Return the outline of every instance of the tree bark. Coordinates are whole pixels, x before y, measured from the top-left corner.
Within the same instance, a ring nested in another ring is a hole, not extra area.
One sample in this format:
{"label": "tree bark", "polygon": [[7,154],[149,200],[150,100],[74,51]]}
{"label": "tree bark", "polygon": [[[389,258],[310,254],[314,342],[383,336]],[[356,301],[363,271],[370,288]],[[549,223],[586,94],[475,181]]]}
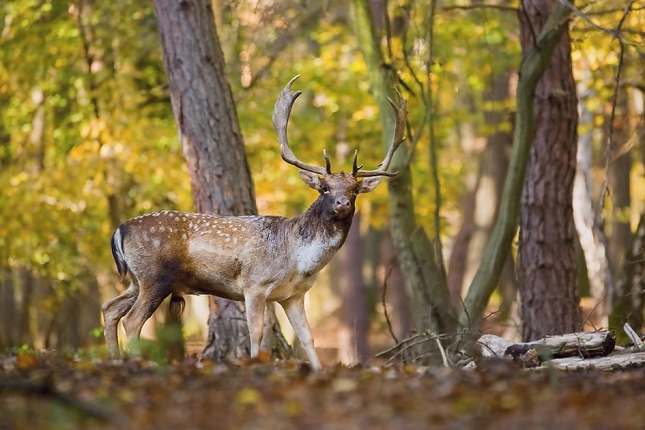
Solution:
{"label": "tree bark", "polygon": [[[216,30],[210,0],[155,0],[154,6],[162,43],[165,68],[168,76],[169,88],[174,114],[191,181],[194,205],[197,212],[231,215],[257,214],[254,190],[231,90],[224,74],[224,60]],[[249,351],[248,331],[243,306],[221,298],[214,298],[212,303],[216,303],[209,319],[209,336],[203,354],[220,359],[230,359],[248,355]],[[265,325],[265,338],[272,338],[273,327]]]}
{"label": "tree bark", "polygon": [[460,315],[459,323],[462,328],[477,331],[485,308],[492,293],[497,286],[517,228],[521,194],[532,141],[535,135],[534,108],[534,99],[537,84],[550,62],[551,55],[563,32],[567,29],[570,11],[564,4],[556,3],[534,46],[525,55],[519,71],[519,79],[517,89],[517,109],[512,150],[508,173],[501,198],[499,214],[491,237],[476,275],[465,299],[465,308]]}
{"label": "tree bark", "polygon": [[[519,267],[520,289],[522,301],[523,339],[529,341],[551,335],[573,332],[580,329],[581,322],[577,278],[577,264],[575,252],[575,232],[572,210],[572,193],[576,162],[577,124],[577,98],[572,72],[570,38],[566,30],[553,52],[551,63],[538,83],[535,94],[535,134],[522,199],[520,215]],[[534,32],[543,29],[554,0],[536,0],[531,2],[524,2],[524,10],[520,12],[522,50],[527,53],[535,47]]]}

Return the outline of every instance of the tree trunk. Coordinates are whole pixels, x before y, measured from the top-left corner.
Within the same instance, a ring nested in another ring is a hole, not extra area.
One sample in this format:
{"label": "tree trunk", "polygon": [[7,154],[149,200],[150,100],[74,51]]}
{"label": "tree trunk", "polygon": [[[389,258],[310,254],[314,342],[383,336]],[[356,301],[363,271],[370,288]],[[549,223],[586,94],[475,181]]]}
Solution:
{"label": "tree trunk", "polygon": [[[253,185],[231,91],[224,73],[224,59],[216,31],[211,2],[207,0],[155,0],[154,6],[162,43],[165,67],[168,77],[170,95],[184,155],[190,176],[195,211],[225,215],[257,214]],[[238,358],[249,353],[248,331],[243,306],[221,298],[215,298],[209,322],[209,336],[203,354],[220,359]],[[273,327],[265,325],[265,338],[273,338]]]}
{"label": "tree trunk", "polygon": [[462,293],[467,266],[467,259],[469,252],[470,241],[473,234],[474,224],[474,214],[475,198],[476,194],[475,190],[468,189],[464,195],[460,198],[460,205],[462,213],[462,223],[458,232],[453,241],[452,248],[448,264],[447,282],[450,294],[452,304],[457,309],[461,309],[463,298]]}
{"label": "tree trunk", "polygon": [[[594,310],[590,316],[592,321],[600,326],[606,326],[606,319],[611,309],[611,295],[614,288],[614,279],[608,263],[607,255],[606,240],[593,206],[591,184],[593,113],[587,109],[585,102],[579,102],[580,122],[588,127],[588,131],[579,137],[576,159],[576,170],[573,193],[573,212],[575,225],[586,264],[591,296],[596,300],[597,304]],[[578,94],[581,99],[589,96],[590,89],[579,87]]]}
{"label": "tree trunk", "polygon": [[622,328],[625,323],[629,323],[635,331],[640,332],[643,326],[643,312],[645,308],[645,260],[642,253],[645,248],[645,214],[641,214],[640,220],[636,231],[632,239],[632,243],[625,258],[620,279],[617,283],[613,301],[613,308],[609,320],[609,327],[616,332],[619,343],[626,343],[628,339]]}
{"label": "tree trunk", "polygon": [[517,109],[512,150],[508,173],[501,198],[499,214],[481,264],[465,299],[465,310],[461,312],[459,322],[461,328],[476,332],[491,294],[497,286],[515,234],[517,226],[521,194],[532,141],[535,135],[534,101],[537,84],[549,64],[554,48],[567,28],[570,11],[564,4],[556,3],[533,48],[525,55],[519,70],[519,79],[517,89]]}
{"label": "tree trunk", "polygon": [[20,344],[35,345],[37,340],[34,334],[34,329],[32,307],[36,301],[34,297],[37,293],[37,288],[35,288],[36,281],[31,271],[23,265],[13,269],[14,273],[14,286],[16,292],[20,292],[19,306],[18,317],[16,322],[17,328],[17,336],[14,340]]}
{"label": "tree trunk", "polygon": [[[461,288],[462,296],[465,297],[480,264],[495,223],[499,210],[499,204],[508,168],[508,154],[512,144],[512,133],[498,130],[487,137],[487,144],[481,158],[480,170],[475,191],[475,199],[473,211],[473,222],[472,233],[467,252],[465,273]],[[500,288],[502,292],[503,302],[501,308],[508,312],[511,304],[515,298],[516,285],[513,256],[509,252],[500,281]],[[510,72],[506,71],[493,77],[493,86],[484,93],[484,100],[490,104],[504,105],[510,96],[509,89]],[[484,112],[486,124],[492,127],[498,127],[505,120],[503,112],[499,108],[495,110],[489,109]]]}
{"label": "tree trunk", "polygon": [[[579,330],[581,324],[575,250],[575,232],[572,210],[572,193],[576,162],[577,124],[577,99],[572,72],[570,38],[566,30],[553,52],[551,63],[537,85],[535,97],[536,127],[522,199],[520,215],[519,266],[520,289],[522,301],[523,339],[529,341],[546,336],[571,332]],[[535,48],[534,32],[541,30],[547,20],[550,10],[555,2],[551,0],[536,0],[524,3],[524,9],[520,14],[522,47],[525,53]]]}
{"label": "tree trunk", "polygon": [[5,350],[3,349],[20,345],[17,343],[18,335],[16,328],[17,322],[17,311],[18,303],[16,295],[13,271],[9,266],[3,264],[0,268],[0,349]]}
{"label": "tree trunk", "polygon": [[[619,89],[615,114],[612,140],[615,150],[609,155],[612,159],[610,164],[609,175],[611,210],[611,233],[608,240],[609,250],[609,262],[613,273],[618,273],[625,263],[625,257],[629,250],[632,236],[630,224],[630,209],[631,205],[630,186],[630,176],[632,164],[632,156],[627,145],[630,135],[628,101],[625,89]],[[611,121],[607,112],[607,122]]]}
{"label": "tree trunk", "polygon": [[339,294],[341,302],[340,315],[340,328],[338,334],[338,340],[339,348],[338,353],[340,363],[347,365],[353,365],[364,362],[368,359],[369,351],[367,339],[368,331],[368,319],[366,290],[362,272],[363,257],[360,230],[360,214],[354,216],[353,222],[346,240],[343,246],[334,257],[332,270],[335,287]]}
{"label": "tree trunk", "polygon": [[384,290],[379,289],[380,293],[379,300],[385,301],[385,306],[390,305],[392,310],[388,315],[389,323],[395,337],[395,341],[399,341],[410,336],[414,327],[414,322],[411,313],[411,305],[405,290],[405,276],[402,271],[393,244],[390,232],[386,231],[383,235],[380,243],[381,255],[381,270],[380,285]]}

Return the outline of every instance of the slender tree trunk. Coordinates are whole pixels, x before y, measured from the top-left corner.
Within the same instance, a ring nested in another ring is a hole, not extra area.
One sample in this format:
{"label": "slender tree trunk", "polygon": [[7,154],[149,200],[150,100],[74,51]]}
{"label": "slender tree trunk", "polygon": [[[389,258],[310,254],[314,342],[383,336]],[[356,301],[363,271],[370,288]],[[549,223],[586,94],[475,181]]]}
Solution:
{"label": "slender tree trunk", "polygon": [[384,296],[385,306],[390,305],[393,312],[388,312],[389,323],[396,338],[399,341],[410,336],[414,327],[414,322],[411,313],[411,305],[406,293],[405,284],[405,276],[402,271],[398,260],[396,251],[393,246],[391,235],[389,232],[384,232],[380,245],[381,251],[381,275],[380,284],[386,290],[381,292],[379,300],[383,301],[383,294]]}
{"label": "slender tree trunk", "polygon": [[466,194],[461,197],[461,206],[463,217],[460,229],[454,240],[448,264],[447,281],[452,304],[457,309],[462,309],[462,293],[467,266],[467,261],[469,253],[469,247],[471,238],[473,234],[474,222],[475,190],[468,190]]}
{"label": "slender tree trunk", "polygon": [[351,365],[364,362],[368,359],[369,351],[367,339],[368,329],[367,297],[362,272],[363,257],[360,230],[360,214],[354,216],[353,222],[346,240],[343,246],[334,257],[332,271],[336,289],[339,294],[341,302],[340,315],[340,328],[338,333],[339,359],[342,364]]}
{"label": "slender tree trunk", "polygon": [[[573,221],[572,206],[572,192],[575,173],[577,133],[577,98],[572,72],[570,38],[566,30],[554,50],[551,62],[537,85],[535,102],[536,122],[535,134],[522,199],[520,215],[519,267],[520,289],[522,299],[523,337],[525,342],[551,335],[573,332],[580,329],[581,320],[580,315],[575,248],[576,234]],[[535,48],[534,32],[542,29],[555,2],[551,0],[536,0],[523,3],[524,9],[520,14],[522,47],[525,53]]]}
{"label": "slender tree trunk", "polygon": [[17,308],[18,304],[16,298],[14,278],[11,268],[7,266],[3,265],[0,269],[0,348],[2,349],[14,346],[18,346],[17,341]]}
{"label": "slender tree trunk", "polygon": [[[587,131],[579,137],[576,159],[576,172],[573,193],[573,207],[574,221],[585,260],[591,296],[596,300],[597,304],[591,316],[600,326],[606,326],[606,320],[611,308],[611,295],[614,288],[614,280],[612,272],[609,267],[607,256],[606,240],[593,206],[591,184],[593,115],[582,100],[579,104],[580,122],[588,127]],[[589,96],[589,89],[578,86],[578,97],[583,98]]]}
{"label": "slender tree trunk", "polygon": [[17,336],[16,341],[21,344],[34,345],[36,340],[32,335],[34,331],[33,329],[31,308],[33,304],[35,293],[34,287],[36,282],[30,270],[23,266],[13,269],[14,275],[14,284],[20,292],[19,308],[18,317],[16,322],[17,328]]}
{"label": "slender tree trunk", "polygon": [[[622,260],[622,270],[618,278],[613,296],[613,306],[609,320],[609,327],[616,332],[618,343],[626,343],[627,339],[622,329],[623,323],[628,322],[639,333],[644,326],[643,315],[645,304],[645,213],[641,212],[639,223],[635,233],[631,239],[631,245]],[[642,107],[642,103],[633,103],[634,108],[642,110],[636,112],[640,117],[636,130],[636,137],[639,141],[638,146],[640,150],[641,163],[645,166],[645,114]],[[628,126],[624,123],[625,119],[619,119],[615,124],[614,141],[621,142],[627,136],[624,130]],[[625,114],[617,111],[617,116]],[[619,97],[619,107],[622,102]]]}
{"label": "slender tree trunk", "polygon": [[[613,272],[618,273],[625,263],[625,257],[629,252],[632,236],[630,224],[631,193],[630,178],[632,163],[632,158],[629,148],[625,146],[630,136],[629,116],[627,92],[621,88],[618,93],[618,99],[615,114],[612,140],[616,149],[613,153],[609,171],[610,199],[612,207],[611,212],[611,233],[608,240],[609,250],[609,263]],[[610,121],[608,112],[606,122]]]}
{"label": "slender tree trunk", "polygon": [[[162,43],[165,67],[168,77],[172,105],[191,182],[195,211],[228,215],[257,214],[253,185],[231,91],[224,73],[224,60],[217,34],[210,0],[155,0],[154,6]],[[209,321],[209,337],[203,354],[220,359],[240,357],[249,353],[248,331],[243,305],[220,298],[214,298],[212,311]],[[273,338],[273,326],[265,325],[265,340]]]}
{"label": "slender tree trunk", "polygon": [[643,313],[645,306],[645,259],[642,252],[645,248],[645,214],[641,214],[637,230],[633,237],[631,246],[626,255],[621,276],[616,286],[615,296],[613,301],[614,305],[609,320],[609,326],[617,335],[617,341],[625,344],[628,340],[622,328],[627,321],[635,331],[641,332],[643,325]]}

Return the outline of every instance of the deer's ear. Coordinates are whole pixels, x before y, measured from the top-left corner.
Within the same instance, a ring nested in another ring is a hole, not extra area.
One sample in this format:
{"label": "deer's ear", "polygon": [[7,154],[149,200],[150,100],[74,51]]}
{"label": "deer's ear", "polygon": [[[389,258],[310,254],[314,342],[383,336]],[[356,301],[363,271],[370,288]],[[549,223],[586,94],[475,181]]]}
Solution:
{"label": "deer's ear", "polygon": [[363,179],[360,183],[359,189],[359,193],[366,193],[370,192],[376,188],[380,183],[382,181],[382,177],[381,176],[377,176],[375,177],[370,177]]}
{"label": "deer's ear", "polygon": [[318,191],[321,191],[322,180],[317,174],[307,171],[302,170],[299,172],[302,179],[309,187]]}

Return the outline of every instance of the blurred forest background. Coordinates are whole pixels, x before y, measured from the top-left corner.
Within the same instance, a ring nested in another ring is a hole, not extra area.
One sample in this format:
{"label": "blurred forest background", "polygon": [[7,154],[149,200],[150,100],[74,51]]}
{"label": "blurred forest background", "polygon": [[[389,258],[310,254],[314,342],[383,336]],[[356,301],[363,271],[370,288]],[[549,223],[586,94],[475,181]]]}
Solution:
{"label": "blurred forest background", "polygon": [[[27,345],[38,348],[79,348],[103,344],[100,304],[122,290],[109,248],[111,233],[126,219],[162,208],[192,211],[191,189],[172,112],[152,2],[125,0],[9,0],[0,5],[0,348]],[[454,306],[459,309],[480,263],[492,230],[509,160],[514,126],[515,93],[522,56],[517,1],[456,0],[439,2],[370,0],[374,27],[382,35],[383,67],[396,71],[402,83],[401,90],[409,102],[409,155],[416,220],[438,244]],[[303,212],[317,196],[302,183],[296,170],[282,161],[270,117],[280,89],[296,74],[302,74],[296,88],[304,92],[293,113],[289,132],[294,152],[305,162],[320,164],[323,148],[332,154],[334,167],[348,171],[354,147],[367,168],[374,168],[383,156],[379,107],[370,93],[369,67],[361,54],[346,2],[213,0],[213,11],[246,148],[260,213],[293,216]],[[587,328],[621,324],[627,317],[639,329],[643,322],[642,245],[645,235],[645,186],[644,41],[645,3],[600,0],[576,5],[570,25],[571,61],[578,97],[578,168],[573,196],[573,214],[579,239],[576,246],[577,284]],[[328,349],[342,361],[353,361],[352,349],[367,348],[368,356],[414,334],[415,324],[389,229],[387,186],[381,186],[371,195],[357,199],[360,218],[354,221],[355,232],[309,293],[308,313],[318,348]],[[498,286],[486,309],[483,328],[515,338],[520,335],[516,238]],[[207,335],[208,302],[191,299],[185,317],[184,335],[198,345]],[[163,319],[162,313],[147,324],[146,334],[153,337],[155,322]]]}

